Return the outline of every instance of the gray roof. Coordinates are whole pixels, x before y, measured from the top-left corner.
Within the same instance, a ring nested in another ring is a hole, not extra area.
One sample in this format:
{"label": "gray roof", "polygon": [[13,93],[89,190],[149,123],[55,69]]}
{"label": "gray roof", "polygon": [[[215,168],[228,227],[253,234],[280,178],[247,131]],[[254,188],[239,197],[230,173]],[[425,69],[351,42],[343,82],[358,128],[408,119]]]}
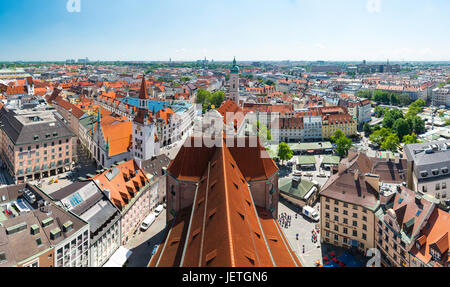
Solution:
{"label": "gray roof", "polygon": [[[87,225],[86,222],[53,203],[48,196],[37,188],[28,184],[20,184],[0,188],[0,196],[5,196],[5,200],[0,203],[3,205],[20,199],[27,203],[22,203],[31,209],[29,212],[23,212],[13,217],[3,216],[0,227],[0,253],[5,252],[8,261],[0,263],[0,266],[12,266],[28,260],[32,257],[48,249],[57,245]],[[18,192],[26,188],[36,196],[36,201],[31,205],[23,196],[24,193]],[[19,226],[26,225],[26,229],[8,234],[6,230]],[[57,238],[52,238],[49,233],[56,228],[61,229],[61,236]],[[64,233],[63,225],[70,221],[73,225],[73,229]],[[37,225],[39,228],[39,233],[33,235],[30,231],[32,225]],[[52,217],[51,223],[45,227],[41,224],[48,220]],[[39,208],[39,202],[48,201],[48,204]],[[39,237],[42,244],[38,245],[36,241]]]}
{"label": "gray roof", "polygon": [[[0,111],[0,120],[3,126],[3,129],[7,135],[15,145],[28,144],[32,144],[44,140],[58,139],[63,137],[74,136],[73,132],[67,126],[60,117],[56,116],[57,113],[50,111],[43,111],[37,112],[29,111],[29,114],[25,111],[21,111],[17,113],[4,107]],[[38,122],[25,122],[25,120],[28,116],[32,117],[36,116],[40,117],[41,115],[45,115],[45,120]],[[39,136],[39,141],[34,139],[35,134]],[[46,134],[50,134],[49,138],[44,137]],[[53,136],[56,131],[57,135]]]}
{"label": "gray roof", "polygon": [[147,160],[146,160],[142,162],[142,168],[145,172],[146,174],[150,174],[156,177],[159,177],[163,175],[162,170],[163,168],[167,168],[167,167],[170,163],[170,158],[163,154],[160,155],[151,159]]}
{"label": "gray roof", "polygon": [[[93,181],[83,181],[81,182],[76,182],[51,194],[52,198],[59,201],[75,214],[79,216],[90,224],[91,238],[92,236],[94,241],[103,233],[102,230],[106,232],[108,228],[101,229],[102,226],[110,226],[121,216],[119,211]],[[77,198],[76,202],[73,198]]]}
{"label": "gray roof", "polygon": [[414,170],[415,174],[419,180],[426,180],[426,179],[449,175],[450,161],[450,140],[445,141],[439,141],[422,143],[406,145],[405,149],[406,157],[409,162],[413,161],[415,166]]}

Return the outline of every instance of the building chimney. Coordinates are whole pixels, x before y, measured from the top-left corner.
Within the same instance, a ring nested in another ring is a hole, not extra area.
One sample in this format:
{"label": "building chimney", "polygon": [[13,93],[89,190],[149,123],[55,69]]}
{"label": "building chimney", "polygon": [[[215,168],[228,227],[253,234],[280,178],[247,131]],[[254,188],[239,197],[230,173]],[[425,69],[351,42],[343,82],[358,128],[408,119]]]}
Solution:
{"label": "building chimney", "polygon": [[353,172],[355,182],[356,181],[358,181],[359,177],[359,170],[355,169]]}

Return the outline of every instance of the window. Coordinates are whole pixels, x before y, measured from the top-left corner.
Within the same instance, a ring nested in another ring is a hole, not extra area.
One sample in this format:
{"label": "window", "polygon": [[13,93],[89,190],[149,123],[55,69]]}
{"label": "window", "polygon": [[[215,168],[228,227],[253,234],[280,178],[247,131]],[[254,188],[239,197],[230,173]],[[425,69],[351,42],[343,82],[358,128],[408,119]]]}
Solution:
{"label": "window", "polygon": [[330,226],[329,222],[325,222],[325,227],[327,228],[331,227]]}
{"label": "window", "polygon": [[353,230],[353,236],[357,237],[355,236],[357,236],[357,231],[355,230]]}
{"label": "window", "polygon": [[328,209],[329,211],[330,207],[327,203],[327,205],[325,205],[325,209]]}
{"label": "window", "polygon": [[2,263],[6,261],[7,261],[6,254],[3,252],[1,252],[0,255],[0,263]]}
{"label": "window", "polygon": [[367,221],[367,217],[365,216],[362,217],[363,221]]}
{"label": "window", "polygon": [[363,224],[363,228],[362,226],[363,230],[367,230],[367,225]]}
{"label": "window", "polygon": [[345,226],[343,229],[343,233],[346,234],[348,234],[348,230]]}
{"label": "window", "polygon": [[437,183],[435,189],[436,190],[440,190],[440,185],[441,184]]}
{"label": "window", "polygon": [[326,214],[325,212],[325,217],[328,218],[330,218],[330,214],[327,212]]}
{"label": "window", "polygon": [[344,224],[348,224],[348,219],[346,218],[344,218],[343,221]]}
{"label": "window", "polygon": [[348,207],[348,203],[345,203],[344,201],[343,206],[347,208]]}
{"label": "window", "polygon": [[334,212],[339,212],[339,210],[336,206],[334,209]]}
{"label": "window", "polygon": [[335,215],[334,218],[335,221],[339,221],[339,217]]}
{"label": "window", "polygon": [[353,213],[353,218],[358,218],[358,217],[357,213]]}
{"label": "window", "polygon": [[362,239],[364,240],[368,239],[367,238],[365,233],[362,233]]}
{"label": "window", "polygon": [[353,226],[356,227],[357,227],[357,221],[353,221]]}
{"label": "window", "polygon": [[343,214],[346,215],[348,215],[348,211],[347,210],[343,210]]}

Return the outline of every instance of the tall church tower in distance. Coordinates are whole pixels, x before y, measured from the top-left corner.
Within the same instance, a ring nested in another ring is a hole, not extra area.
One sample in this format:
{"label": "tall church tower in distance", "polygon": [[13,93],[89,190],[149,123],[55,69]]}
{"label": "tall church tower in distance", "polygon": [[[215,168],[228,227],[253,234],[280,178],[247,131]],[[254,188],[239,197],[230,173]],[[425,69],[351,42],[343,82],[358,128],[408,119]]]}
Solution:
{"label": "tall church tower in distance", "polygon": [[149,99],[146,86],[145,75],[143,75],[139,98],[138,112],[132,123],[132,137],[133,135],[132,155],[139,166],[142,168],[142,162],[155,156],[159,155],[159,143],[156,134],[156,126],[153,121],[153,116],[148,109],[148,101]]}
{"label": "tall church tower in distance", "polygon": [[233,64],[233,65],[230,70],[229,89],[229,98],[234,101],[238,106],[239,104],[239,76],[240,70],[238,66],[236,64],[236,60],[234,57]]}

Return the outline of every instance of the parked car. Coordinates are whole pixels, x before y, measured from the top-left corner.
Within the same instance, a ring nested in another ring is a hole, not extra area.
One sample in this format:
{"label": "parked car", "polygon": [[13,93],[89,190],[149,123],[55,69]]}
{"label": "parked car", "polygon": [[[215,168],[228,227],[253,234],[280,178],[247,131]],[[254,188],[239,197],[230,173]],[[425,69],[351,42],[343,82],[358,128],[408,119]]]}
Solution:
{"label": "parked car", "polygon": [[302,210],[302,214],[308,217],[314,221],[318,222],[319,220],[319,213],[313,208],[309,206],[304,206]]}
{"label": "parked car", "polygon": [[151,225],[154,221],[155,221],[156,217],[155,213],[152,212],[145,218],[140,227],[141,231],[146,231]]}
{"label": "parked car", "polygon": [[156,217],[162,212],[164,208],[163,205],[159,205],[158,208],[157,206],[154,212]]}

